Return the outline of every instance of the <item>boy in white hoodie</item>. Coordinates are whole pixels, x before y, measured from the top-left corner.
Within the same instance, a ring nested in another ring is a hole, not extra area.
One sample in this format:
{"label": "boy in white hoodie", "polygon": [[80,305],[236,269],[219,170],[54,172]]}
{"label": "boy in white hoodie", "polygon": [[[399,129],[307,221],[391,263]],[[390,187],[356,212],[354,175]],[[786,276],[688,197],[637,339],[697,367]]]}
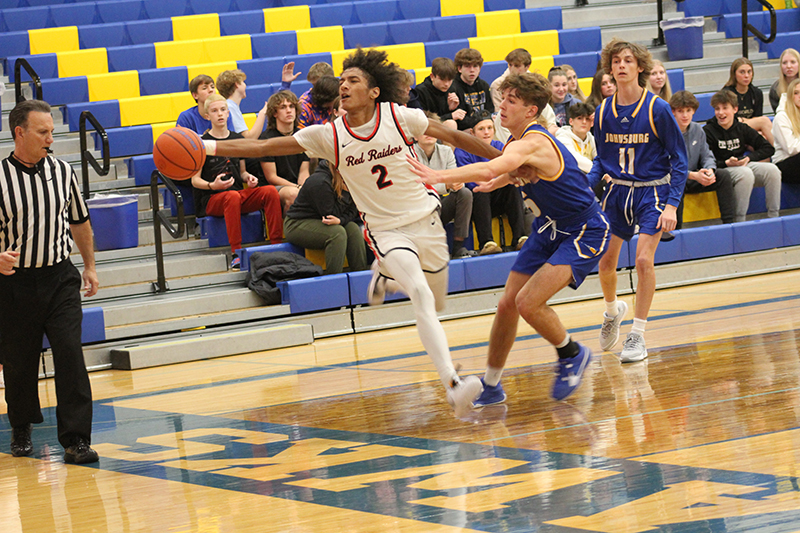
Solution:
{"label": "boy in white hoodie", "polygon": [[594,108],[591,104],[580,102],[573,105],[568,109],[569,125],[558,128],[555,137],[564,144],[575,158],[579,167],[583,172],[588,174],[592,167],[593,161],[597,154],[595,140],[590,130],[593,123]]}

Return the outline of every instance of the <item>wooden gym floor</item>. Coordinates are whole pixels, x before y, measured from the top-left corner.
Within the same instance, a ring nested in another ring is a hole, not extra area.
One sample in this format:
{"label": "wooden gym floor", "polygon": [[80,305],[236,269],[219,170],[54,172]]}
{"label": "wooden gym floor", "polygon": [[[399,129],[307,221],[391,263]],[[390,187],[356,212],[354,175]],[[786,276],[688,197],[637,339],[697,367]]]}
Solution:
{"label": "wooden gym floor", "polygon": [[[35,457],[14,459],[7,452],[11,434],[6,416],[0,416],[0,532],[265,532],[449,532],[453,531],[554,532],[800,532],[800,270],[657,292],[648,326],[649,361],[622,366],[613,353],[599,353],[597,337],[603,305],[599,300],[557,306],[558,313],[577,339],[587,342],[596,355],[577,394],[563,403],[549,399],[555,353],[523,323],[502,383],[509,395],[506,405],[488,407],[461,421],[453,416],[413,327],[321,340],[307,346],[131,372],[107,371],[91,374],[95,403],[93,444],[102,457],[99,465],[64,466],[55,431],[53,380],[39,383],[46,422],[33,430]],[[482,374],[491,316],[445,322],[454,359],[469,373]]]}

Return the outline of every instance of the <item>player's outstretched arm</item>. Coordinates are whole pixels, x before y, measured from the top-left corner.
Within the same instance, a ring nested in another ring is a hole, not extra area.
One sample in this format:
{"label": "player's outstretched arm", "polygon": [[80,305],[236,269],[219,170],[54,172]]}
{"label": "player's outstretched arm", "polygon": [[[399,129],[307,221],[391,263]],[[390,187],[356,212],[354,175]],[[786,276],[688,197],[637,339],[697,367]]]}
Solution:
{"label": "player's outstretched arm", "polygon": [[412,171],[422,179],[418,181],[431,184],[442,183],[448,184],[478,182],[487,182],[494,178],[510,172],[527,163],[530,155],[527,142],[516,142],[509,145],[503,153],[498,157],[489,161],[476,163],[456,168],[437,171],[423,165],[413,157],[407,156]]}
{"label": "player's outstretched arm", "polygon": [[213,140],[203,140],[208,155],[215,156],[237,157],[244,158],[254,158],[268,156],[276,156],[291,155],[301,153],[305,151],[295,138],[291,136],[263,140],[253,139],[239,139],[222,142],[218,142]]}
{"label": "player's outstretched arm", "polygon": [[499,156],[502,152],[490,145],[483,142],[474,136],[463,132],[446,127],[440,123],[429,120],[429,125],[425,134],[436,138],[475,155],[489,159],[493,159]]}

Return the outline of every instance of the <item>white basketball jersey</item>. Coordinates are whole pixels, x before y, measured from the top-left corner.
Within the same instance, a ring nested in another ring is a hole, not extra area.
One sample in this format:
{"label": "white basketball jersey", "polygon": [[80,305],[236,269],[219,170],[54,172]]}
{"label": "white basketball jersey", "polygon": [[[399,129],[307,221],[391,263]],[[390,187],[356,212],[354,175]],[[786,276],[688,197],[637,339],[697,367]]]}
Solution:
{"label": "white basketball jersey", "polygon": [[351,129],[343,118],[336,119],[333,124],[336,157],[332,162],[339,170],[367,227],[375,231],[391,230],[420,220],[429,215],[440,206],[439,196],[433,188],[417,182],[406,159],[407,153],[417,158],[413,148],[413,138],[408,132],[402,113],[419,111],[402,108],[393,103],[385,102],[377,105],[374,129],[365,136],[360,136]]}

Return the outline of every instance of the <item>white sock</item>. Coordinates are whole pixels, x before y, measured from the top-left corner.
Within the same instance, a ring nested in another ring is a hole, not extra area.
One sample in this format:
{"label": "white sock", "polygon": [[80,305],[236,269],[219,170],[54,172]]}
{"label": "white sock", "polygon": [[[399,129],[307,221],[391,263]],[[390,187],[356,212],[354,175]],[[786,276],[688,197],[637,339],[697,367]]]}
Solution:
{"label": "white sock", "polygon": [[484,384],[491,386],[496,386],[500,382],[503,371],[503,368],[494,368],[488,365],[484,377]]}
{"label": "white sock", "polygon": [[570,342],[571,338],[569,333],[567,333],[563,341],[555,346],[556,349],[562,348],[564,347]]}
{"label": "white sock", "polygon": [[619,312],[617,299],[616,298],[611,302],[605,301],[606,308],[606,312],[607,316],[611,317],[615,317]]}
{"label": "white sock", "polygon": [[631,331],[633,333],[637,333],[644,336],[647,319],[641,319],[633,318],[633,325]]}

